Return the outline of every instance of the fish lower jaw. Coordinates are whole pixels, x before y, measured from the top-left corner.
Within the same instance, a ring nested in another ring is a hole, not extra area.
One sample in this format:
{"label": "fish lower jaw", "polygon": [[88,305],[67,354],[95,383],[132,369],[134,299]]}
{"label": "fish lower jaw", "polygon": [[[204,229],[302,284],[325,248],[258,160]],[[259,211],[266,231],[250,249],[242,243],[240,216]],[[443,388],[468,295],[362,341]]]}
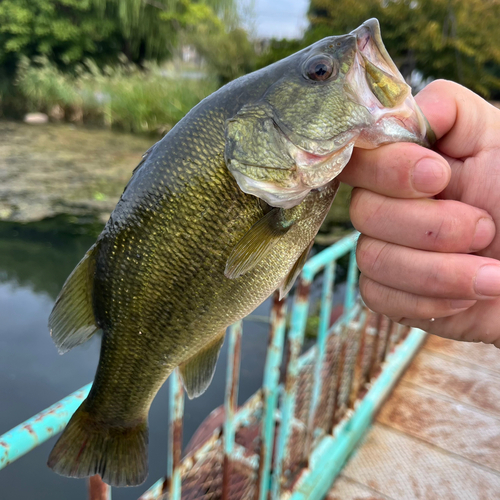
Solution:
{"label": "fish lower jaw", "polygon": [[256,179],[244,174],[238,169],[231,169],[236,181],[243,192],[257,197],[274,207],[291,208],[303,201],[310,191],[321,188],[329,184],[333,179],[339,175],[350,159],[355,142],[355,139],[327,155],[316,155],[296,147],[290,148],[290,155],[295,161],[297,167],[289,170],[289,178],[287,182],[279,183],[266,179]]}
{"label": "fish lower jaw", "polygon": [[338,176],[347,164],[351,157],[354,145],[357,138],[354,138],[342,147],[326,155],[315,155],[299,149],[294,157],[297,167],[301,184],[311,189],[315,189],[325,185]]}
{"label": "fish lower jaw", "polygon": [[391,114],[384,114],[369,128],[362,131],[355,143],[355,147],[363,149],[373,149],[378,147],[383,144],[395,142],[410,142],[419,144],[428,147],[429,145],[426,137],[425,124],[420,116],[416,116],[413,112],[400,112]]}

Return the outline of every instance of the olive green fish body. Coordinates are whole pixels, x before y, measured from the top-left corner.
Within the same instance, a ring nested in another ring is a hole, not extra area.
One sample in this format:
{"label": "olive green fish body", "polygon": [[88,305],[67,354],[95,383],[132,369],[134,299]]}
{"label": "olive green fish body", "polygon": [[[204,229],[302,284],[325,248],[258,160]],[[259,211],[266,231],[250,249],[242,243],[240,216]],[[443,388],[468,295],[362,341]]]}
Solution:
{"label": "olive green fish body", "polygon": [[100,359],[91,393],[76,412],[49,456],[49,466],[62,475],[77,477],[100,474],[105,482],[119,486],[141,484],[147,475],[147,415],[154,396],[174,368],[178,367],[189,398],[202,394],[211,381],[226,327],[249,313],[278,288],[282,297],[290,290],[305,261],[314,238],[331,205],[339,182],[335,179],[350,158],[354,146],[368,148],[399,140],[428,144],[429,127],[382,43],[377,22],[373,19],[346,36],[329,37],[277,63],[228,84],[197,105],[167,135],[144,155],[98,240],[68,278],[50,316],[49,325],[53,339],[61,353],[88,340],[97,330],[102,332]]}

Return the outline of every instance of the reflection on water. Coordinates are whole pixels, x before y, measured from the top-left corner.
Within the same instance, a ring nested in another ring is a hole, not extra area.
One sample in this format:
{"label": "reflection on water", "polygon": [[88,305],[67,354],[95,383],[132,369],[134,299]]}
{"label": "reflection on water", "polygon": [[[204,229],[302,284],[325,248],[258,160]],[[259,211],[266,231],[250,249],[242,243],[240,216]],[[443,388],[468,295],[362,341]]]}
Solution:
{"label": "reflection on water", "polygon": [[[62,356],[58,354],[48,333],[47,322],[53,303],[67,276],[94,241],[102,226],[99,222],[76,223],[74,218],[61,216],[54,219],[24,225],[15,223],[0,223],[0,405],[0,434],[13,427],[92,380],[98,360],[99,339],[94,339]],[[54,442],[54,438],[0,472],[0,497],[44,500],[59,498],[82,500],[87,498],[85,481],[67,479],[52,473],[45,465],[48,454]],[[160,391],[150,411],[150,473],[145,485],[136,488],[114,489],[113,500],[135,499],[166,472],[167,414],[167,384]],[[239,400],[243,402],[260,387],[267,344],[268,324],[245,322]],[[186,400],[184,435],[185,444],[208,413],[223,402],[226,362],[226,345],[224,345],[212,385],[203,396],[192,401]],[[261,316],[268,313],[270,303],[265,303],[254,313]]]}

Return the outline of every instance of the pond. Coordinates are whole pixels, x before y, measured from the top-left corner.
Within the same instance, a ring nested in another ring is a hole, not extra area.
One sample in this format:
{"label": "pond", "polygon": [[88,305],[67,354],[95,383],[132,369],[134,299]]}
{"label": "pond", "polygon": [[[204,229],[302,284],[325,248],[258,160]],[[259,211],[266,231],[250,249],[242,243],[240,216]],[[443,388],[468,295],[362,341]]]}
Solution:
{"label": "pond", "polygon": [[[94,241],[135,165],[154,139],[122,135],[104,131],[92,131],[52,125],[36,128],[14,123],[2,123],[0,127],[0,208],[0,279],[0,434],[6,431],[94,379],[100,344],[98,337],[60,357],[48,333],[47,321],[55,299],[68,275]],[[15,498],[45,500],[56,498],[87,499],[86,482],[57,476],[45,464],[56,437],[0,471],[0,488],[2,498]],[[245,320],[239,399],[241,404],[261,386],[267,344],[268,324],[259,320],[268,314],[270,305],[267,301],[254,312],[254,320]],[[165,384],[155,399],[150,414],[149,476],[145,484],[135,488],[116,489],[113,493],[113,500],[135,499],[166,472],[166,450],[168,430],[167,411],[168,392]],[[192,401],[186,400],[183,441],[185,445],[209,412],[223,403],[227,347],[225,343],[211,386],[203,396]],[[345,199],[339,210],[345,215]]]}

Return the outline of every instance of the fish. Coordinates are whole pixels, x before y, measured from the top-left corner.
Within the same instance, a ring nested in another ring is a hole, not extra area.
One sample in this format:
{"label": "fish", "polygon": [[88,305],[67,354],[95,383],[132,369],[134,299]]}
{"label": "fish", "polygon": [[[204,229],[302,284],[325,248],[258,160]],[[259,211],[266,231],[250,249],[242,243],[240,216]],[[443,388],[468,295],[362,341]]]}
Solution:
{"label": "fish", "polygon": [[83,343],[98,332],[102,334],[99,362],[91,391],[74,414],[50,454],[48,464],[57,474],[79,478],[98,474],[111,486],[139,485],[147,478],[148,412],[155,395],[174,369],[178,367],[188,398],[200,396],[210,385],[227,327],[251,312],[278,288],[282,298],[289,292],[304,264],[315,237],[330,208],[339,185],[337,177],[347,163],[354,147],[373,148],[389,142],[411,141],[428,147],[434,141],[432,130],[412,96],[408,87],[383,45],[378,20],[372,19],[347,35],[328,37],[274,64],[230,82],[195,106],[165,137],[148,150],[134,172],[100,236],[67,279],[51,313],[48,324],[52,338],[61,354]]}

